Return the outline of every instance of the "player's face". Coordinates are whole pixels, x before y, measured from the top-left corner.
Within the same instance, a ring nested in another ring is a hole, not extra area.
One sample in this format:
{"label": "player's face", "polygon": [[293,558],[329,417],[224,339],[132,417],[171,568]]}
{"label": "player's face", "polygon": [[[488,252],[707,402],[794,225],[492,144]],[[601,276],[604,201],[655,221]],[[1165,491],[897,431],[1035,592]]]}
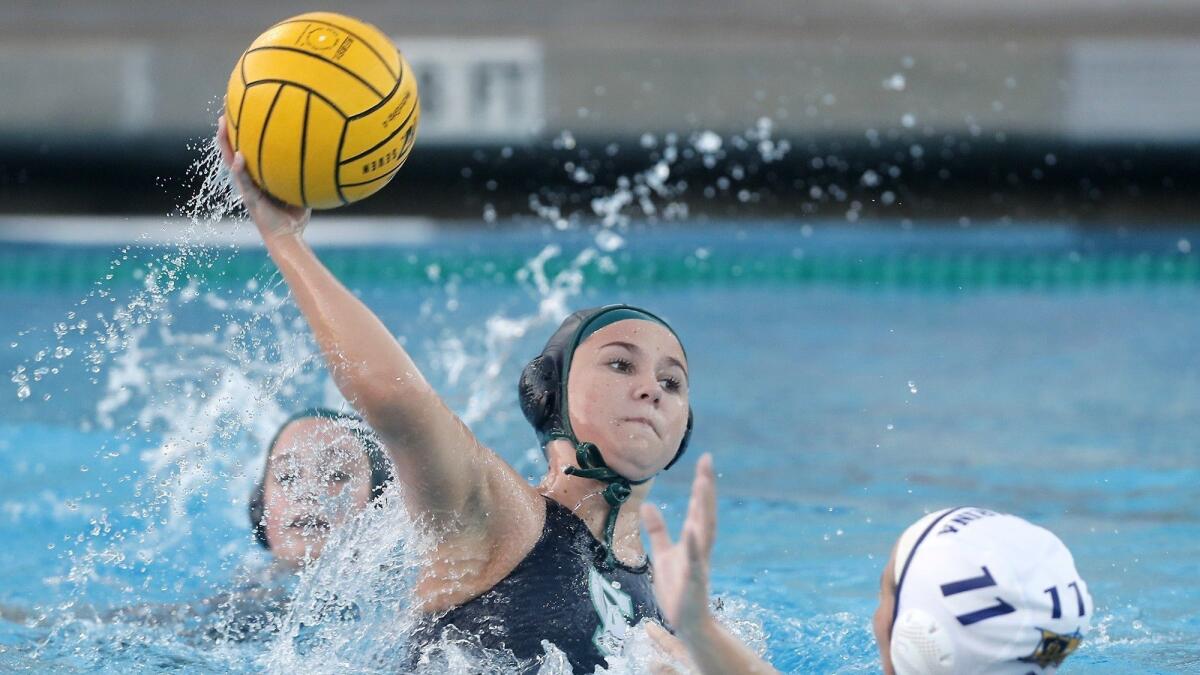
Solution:
{"label": "player's face", "polygon": [[569,411],[571,424],[579,439],[596,443],[603,450],[605,460],[614,471],[633,480],[648,478],[662,470],[675,456],[686,430],[689,408],[688,376],[686,360],[679,342],[669,330],[657,323],[641,320],[622,320],[596,331],[578,347],[573,355],[568,382]]}
{"label": "player's face", "polygon": [[293,422],[282,433],[271,454],[264,489],[264,511],[267,535],[272,553],[281,561],[296,564],[319,556],[331,531],[362,510],[370,500],[371,470],[366,448],[361,440],[331,419],[309,418]]}
{"label": "player's face", "polygon": [[890,655],[890,645],[892,621],[895,611],[896,594],[895,579],[895,564],[896,546],[893,546],[889,559],[883,571],[880,582],[879,604],[873,616],[872,625],[874,634],[879,648],[883,671],[887,675],[895,675]]}

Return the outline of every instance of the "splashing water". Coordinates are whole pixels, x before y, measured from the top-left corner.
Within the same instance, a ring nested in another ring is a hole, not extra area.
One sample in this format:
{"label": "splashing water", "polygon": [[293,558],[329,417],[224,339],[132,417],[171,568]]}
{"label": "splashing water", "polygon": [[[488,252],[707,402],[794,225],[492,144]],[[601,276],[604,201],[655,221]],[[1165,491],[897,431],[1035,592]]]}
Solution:
{"label": "splashing water", "polygon": [[260,662],[268,672],[340,673],[348,669],[357,672],[388,672],[404,661],[408,637],[420,617],[410,598],[429,543],[402,513],[398,487],[394,485],[365,512],[332,534],[322,555],[300,573],[288,612],[281,621],[278,633]]}
{"label": "splashing water", "polygon": [[[174,601],[182,590],[186,595],[218,587],[239,560],[251,563],[243,543],[216,538],[200,519],[215,510],[230,522],[245,523],[244,498],[262,467],[261,448],[285,416],[276,398],[290,398],[319,382],[314,348],[296,312],[285,310],[285,298],[277,292],[278,282],[263,284],[256,277],[243,287],[206,288],[204,277],[188,273],[227,260],[236,250],[204,246],[238,209],[239,200],[213,142],[188,172],[199,183],[195,196],[163,224],[175,246],[163,249],[134,244],[121,249],[100,281],[54,329],[53,345],[16,369],[12,377],[19,398],[27,399],[69,367],[84,369],[93,385],[104,383],[92,417],[78,421],[84,431],[96,427],[109,434],[95,454],[100,484],[134,482],[133,499],[115,511],[105,508],[94,514],[89,536],[80,535],[62,553],[66,573],[50,582],[65,585],[67,600],[50,609],[46,617],[51,629],[44,651],[72,635],[95,643],[90,656],[102,659],[105,639],[128,628],[122,620],[80,629],[79,608],[91,606],[92,598],[120,597],[119,604]],[[109,283],[122,266],[136,266],[131,276],[139,284],[128,292]],[[194,561],[210,545],[220,547],[218,570]],[[144,640],[162,639],[169,651],[188,648],[174,634],[151,635]],[[100,496],[90,489],[68,503],[86,505]],[[38,365],[48,356],[58,364],[48,369]],[[125,457],[140,459],[140,466],[130,464]],[[200,316],[209,323],[195,325]]]}
{"label": "splashing water", "polygon": [[[429,544],[403,512],[395,487],[370,509],[333,534],[325,554],[286,581],[288,602],[266,643],[240,645],[210,636],[225,629],[183,630],[178,622],[200,622],[177,603],[245,584],[267,573],[265,556],[248,547],[245,532],[245,498],[264,468],[262,448],[297,401],[311,400],[329,387],[318,351],[273,268],[265,264],[245,285],[215,285],[191,271],[228,262],[238,249],[203,244],[230,227],[245,227],[239,198],[212,142],[188,171],[196,193],[163,224],[175,245],[161,249],[143,242],[121,248],[107,272],[53,329],[52,343],[15,368],[10,376],[17,398],[29,404],[53,393],[54,378],[74,367],[102,392],[81,429],[104,431],[85,494],[65,502],[89,519],[90,530],[60,547],[63,573],[49,577],[63,601],[41,608],[47,630],[33,656],[72,652],[85,663],[150,667],[281,672],[388,671],[406,657],[407,639],[418,616],[411,602],[413,583]],[[674,133],[654,141],[658,156],[646,170],[618,178],[614,188],[573,212],[560,201],[530,196],[531,211],[557,230],[588,228],[591,243],[573,251],[549,242],[516,273],[516,282],[535,308],[527,313],[493,312],[479,329],[445,333],[428,347],[430,362],[466,425],[485,424],[512,392],[504,370],[530,335],[546,333],[574,309],[590,267],[612,275],[620,268],[614,255],[631,245],[629,226],[634,218],[667,221],[687,218],[686,185],[671,178],[683,151],[718,160],[725,147],[751,143],[770,162],[787,152],[786,143],[770,140],[771,124],[761,122],[742,138],[724,140],[709,131],[694,137],[684,149]],[[512,656],[485,652],[449,638],[429,652],[419,667],[425,671],[511,672]],[[728,626],[761,653],[765,647],[761,610],[732,602],[721,615]],[[643,672],[655,651],[642,631],[635,631],[605,672]],[[167,606],[177,623],[106,613],[101,605]],[[93,508],[89,503],[109,484],[132,483],[132,497],[118,508]],[[570,673],[564,654],[548,644],[540,673]],[[432,270],[452,312],[456,281]],[[534,476],[543,462],[535,446],[519,470]],[[124,290],[113,281],[122,268],[130,269],[137,286]],[[568,170],[577,182],[592,182],[593,175],[579,164]],[[136,656],[114,657],[114,651],[132,646]],[[568,133],[560,147],[575,149]]]}

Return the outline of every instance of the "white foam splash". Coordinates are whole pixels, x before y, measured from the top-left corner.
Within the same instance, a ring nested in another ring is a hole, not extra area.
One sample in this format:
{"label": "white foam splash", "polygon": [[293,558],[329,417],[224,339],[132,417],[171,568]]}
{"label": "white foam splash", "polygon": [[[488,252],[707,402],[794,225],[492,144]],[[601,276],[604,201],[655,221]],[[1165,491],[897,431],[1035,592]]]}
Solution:
{"label": "white foam splash", "polygon": [[426,563],[430,543],[404,511],[398,485],[393,484],[363,513],[331,534],[322,555],[299,573],[299,579],[288,610],[280,623],[280,630],[259,662],[267,673],[295,673],[391,672],[405,659],[409,638],[420,616],[411,599],[418,573]]}

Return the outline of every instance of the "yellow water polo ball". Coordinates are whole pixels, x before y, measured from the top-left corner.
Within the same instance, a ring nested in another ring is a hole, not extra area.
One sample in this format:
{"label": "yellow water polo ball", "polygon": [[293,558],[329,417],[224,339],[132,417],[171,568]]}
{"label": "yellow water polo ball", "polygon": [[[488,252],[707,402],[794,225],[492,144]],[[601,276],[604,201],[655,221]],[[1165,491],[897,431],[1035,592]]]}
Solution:
{"label": "yellow water polo ball", "polygon": [[419,119],[419,101],[415,73],[390,39],[376,27],[351,17],[325,12],[311,12],[283,20],[260,35],[240,57],[228,81],[225,112],[231,144],[243,153],[249,173],[261,189],[285,203],[321,209],[342,206],[374,194],[389,182],[411,152]]}

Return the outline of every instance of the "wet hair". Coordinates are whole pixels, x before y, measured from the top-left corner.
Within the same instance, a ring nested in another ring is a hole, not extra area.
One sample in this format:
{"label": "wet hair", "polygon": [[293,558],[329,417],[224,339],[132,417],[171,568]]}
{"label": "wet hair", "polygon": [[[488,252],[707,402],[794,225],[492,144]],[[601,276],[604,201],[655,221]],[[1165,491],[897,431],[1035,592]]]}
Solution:
{"label": "wet hair", "polygon": [[[551,439],[565,438],[579,444],[570,425],[566,408],[568,374],[574,352],[587,337],[604,327],[618,321],[630,319],[651,321],[665,327],[682,344],[674,330],[661,318],[645,310],[629,305],[618,304],[580,310],[569,316],[548,340],[541,354],[529,362],[523,370],[518,385],[518,395],[523,413],[536,432],[544,452]],[[664,469],[668,469],[678,461],[687,448],[693,428],[693,412],[689,405],[686,430],[673,458]]]}
{"label": "wet hair", "polygon": [[249,520],[256,540],[263,548],[270,550],[270,543],[267,533],[265,519],[265,487],[271,464],[271,455],[284,430],[294,422],[304,419],[326,419],[345,423],[344,427],[357,439],[363,443],[371,467],[370,478],[370,499],[374,499],[380,494],[393,477],[392,467],[374,435],[366,426],[365,421],[356,415],[344,413],[330,409],[317,407],[305,409],[292,414],[280,427],[267,445],[263,474],[253,492],[248,505]]}

